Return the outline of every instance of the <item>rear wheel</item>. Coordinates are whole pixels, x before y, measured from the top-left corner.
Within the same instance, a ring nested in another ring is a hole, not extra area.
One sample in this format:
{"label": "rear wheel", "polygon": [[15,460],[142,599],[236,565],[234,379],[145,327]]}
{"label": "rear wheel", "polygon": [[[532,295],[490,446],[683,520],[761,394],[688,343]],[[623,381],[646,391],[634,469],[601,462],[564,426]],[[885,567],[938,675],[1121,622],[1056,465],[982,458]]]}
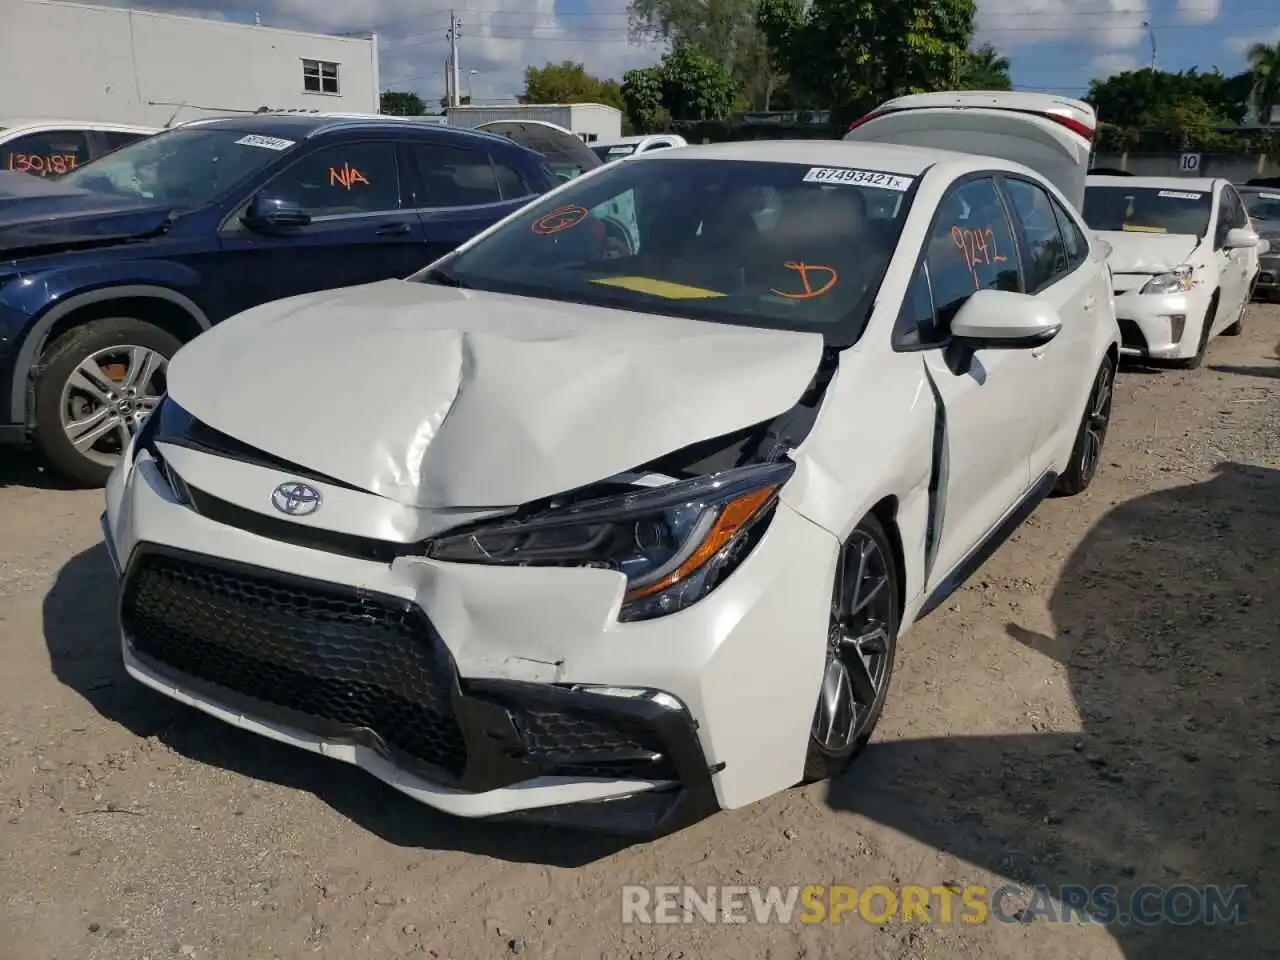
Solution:
{"label": "rear wheel", "polygon": [[1114,392],[1116,362],[1109,353],[1104,359],[1095,377],[1067,467],[1058,480],[1055,490],[1058,495],[1073,496],[1086,490],[1096,475],[1109,426]]}
{"label": "rear wheel", "polygon": [[165,376],[167,364],[182,342],[156,326],[131,318],[110,318],[90,322],[61,336],[46,351],[35,374],[35,445],[38,453],[52,469],[84,486],[102,486],[147,414],[155,407],[166,388]]}
{"label": "rear wheel", "polygon": [[805,783],[830,778],[844,770],[866,745],[882,713],[892,675],[900,617],[898,581],[894,551],[880,523],[873,517],[864,518],[845,543],[836,572],[822,683],[809,740],[804,772]]}

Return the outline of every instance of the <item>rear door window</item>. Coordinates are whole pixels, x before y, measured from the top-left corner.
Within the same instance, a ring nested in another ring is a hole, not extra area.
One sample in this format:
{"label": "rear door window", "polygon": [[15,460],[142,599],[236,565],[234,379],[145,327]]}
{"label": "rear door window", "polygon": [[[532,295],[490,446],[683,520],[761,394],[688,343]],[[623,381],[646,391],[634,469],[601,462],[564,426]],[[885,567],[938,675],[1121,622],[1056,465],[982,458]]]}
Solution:
{"label": "rear door window", "polygon": [[89,138],[86,132],[78,130],[62,130],[38,132],[19,137],[0,145],[0,168],[24,172],[43,177],[66,173],[87,162],[90,158]]}
{"label": "rear door window", "polygon": [[501,202],[503,196],[493,164],[487,152],[431,143],[412,143],[406,145],[417,178],[419,195],[414,206],[425,208],[447,208],[472,206]]}
{"label": "rear door window", "polygon": [[1027,180],[1006,179],[1004,183],[1021,236],[1022,267],[1026,281],[1026,293],[1037,294],[1069,273],[1067,251],[1049,193]]}

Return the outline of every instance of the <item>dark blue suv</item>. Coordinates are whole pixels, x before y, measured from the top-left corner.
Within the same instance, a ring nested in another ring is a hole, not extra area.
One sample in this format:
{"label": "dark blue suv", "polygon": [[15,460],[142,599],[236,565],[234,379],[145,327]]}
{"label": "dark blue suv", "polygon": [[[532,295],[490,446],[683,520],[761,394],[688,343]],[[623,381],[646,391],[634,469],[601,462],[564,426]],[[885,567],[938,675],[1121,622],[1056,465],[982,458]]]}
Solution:
{"label": "dark blue suv", "polygon": [[[260,115],[196,121],[129,145],[54,181],[0,173],[0,443],[31,443],[52,469],[85,485],[101,485],[135,429],[163,392],[165,366],[177,349],[210,325],[255,305],[293,295],[409,275],[559,182],[540,155],[500,136],[390,119],[337,119],[300,115]],[[228,370],[228,389],[234,389],[234,371]]]}

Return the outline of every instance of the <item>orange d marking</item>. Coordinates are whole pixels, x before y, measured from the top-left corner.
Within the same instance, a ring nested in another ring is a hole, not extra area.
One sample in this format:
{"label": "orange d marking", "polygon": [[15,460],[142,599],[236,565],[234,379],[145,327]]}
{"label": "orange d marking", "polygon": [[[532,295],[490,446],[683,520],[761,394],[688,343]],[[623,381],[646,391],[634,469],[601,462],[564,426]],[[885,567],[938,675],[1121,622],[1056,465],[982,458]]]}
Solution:
{"label": "orange d marking", "polygon": [[[835,269],[828,266],[789,261],[784,264],[787,269],[795,271],[799,276],[803,290],[799,292],[786,292],[771,288],[769,292],[787,299],[800,301],[820,297],[829,292],[838,282],[838,275]],[[819,279],[826,279],[820,286],[814,287],[814,276],[815,272]]]}
{"label": "orange d marking", "polygon": [[534,221],[531,226],[531,231],[538,235],[552,235],[571,228],[581,223],[589,214],[588,210],[579,206],[567,205],[555,209]]}

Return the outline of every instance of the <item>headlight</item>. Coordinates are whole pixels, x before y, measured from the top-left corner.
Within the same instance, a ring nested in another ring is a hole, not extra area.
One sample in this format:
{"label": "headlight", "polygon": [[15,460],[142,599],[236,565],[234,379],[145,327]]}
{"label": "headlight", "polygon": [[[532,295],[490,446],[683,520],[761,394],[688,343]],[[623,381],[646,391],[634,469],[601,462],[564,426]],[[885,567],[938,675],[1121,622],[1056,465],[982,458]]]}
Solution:
{"label": "headlight", "polygon": [[696,479],[555,508],[527,519],[491,524],[428,542],[425,553],[432,559],[449,562],[525,566],[578,566],[616,570],[627,577],[627,589],[618,619],[625,621],[650,619],[679,611],[705,596],[734,569],[762,533],[781,487],[794,471],[794,463],[782,462],[735,469]]}
{"label": "headlight", "polygon": [[1182,265],[1170,272],[1158,275],[1147,282],[1141,290],[1142,294],[1169,294],[1185,292],[1191,289],[1192,267],[1187,265]]}

